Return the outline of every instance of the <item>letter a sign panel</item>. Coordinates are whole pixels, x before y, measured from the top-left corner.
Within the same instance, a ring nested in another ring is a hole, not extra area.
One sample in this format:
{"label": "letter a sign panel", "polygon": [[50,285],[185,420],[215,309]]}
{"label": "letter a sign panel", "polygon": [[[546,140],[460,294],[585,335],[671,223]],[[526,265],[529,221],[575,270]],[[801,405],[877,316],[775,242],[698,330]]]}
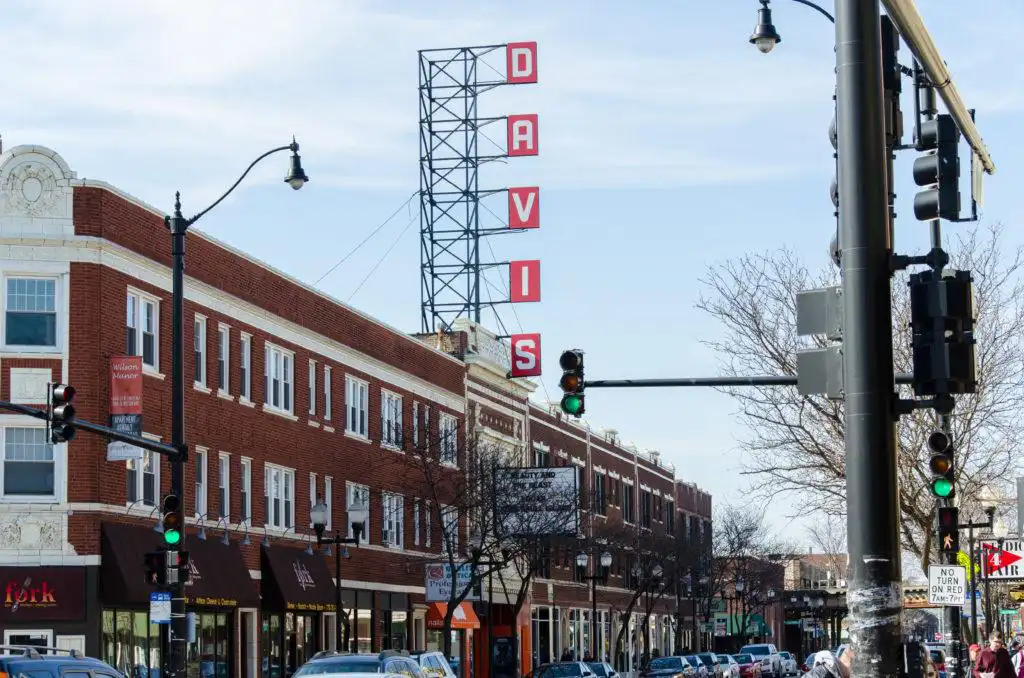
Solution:
{"label": "letter a sign panel", "polygon": [[518,115],[508,115],[507,120],[507,155],[511,157],[522,156],[538,156],[538,114],[520,114]]}
{"label": "letter a sign panel", "polygon": [[928,600],[931,605],[962,606],[966,596],[966,572],[964,567],[951,565],[930,565],[929,570],[929,586]]}

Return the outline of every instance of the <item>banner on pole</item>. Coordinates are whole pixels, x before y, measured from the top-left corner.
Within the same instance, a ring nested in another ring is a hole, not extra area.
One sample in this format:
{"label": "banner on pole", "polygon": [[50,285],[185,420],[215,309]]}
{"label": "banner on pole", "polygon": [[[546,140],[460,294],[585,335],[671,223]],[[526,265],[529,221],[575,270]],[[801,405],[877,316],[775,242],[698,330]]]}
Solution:
{"label": "banner on pole", "polygon": [[[141,437],[142,433],[142,400],[143,384],[141,356],[112,356],[110,360],[110,427],[120,432]],[[143,458],[143,449],[123,442],[113,441],[108,444],[107,461],[122,461]]]}

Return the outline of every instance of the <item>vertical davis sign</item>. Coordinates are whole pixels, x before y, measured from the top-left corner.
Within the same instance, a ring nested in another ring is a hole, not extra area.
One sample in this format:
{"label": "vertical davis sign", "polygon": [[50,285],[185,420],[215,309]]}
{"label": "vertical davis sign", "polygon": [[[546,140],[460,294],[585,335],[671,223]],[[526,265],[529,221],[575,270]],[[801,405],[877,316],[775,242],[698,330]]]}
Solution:
{"label": "vertical davis sign", "polygon": [[[142,397],[143,389],[142,356],[112,356],[110,360],[110,427],[122,433],[137,436],[142,436]],[[143,458],[143,449],[124,442],[113,441],[108,444],[107,461],[120,461]]]}
{"label": "vertical davis sign", "polygon": [[578,469],[574,466],[561,467],[549,467],[507,468],[498,469],[496,510],[502,536],[563,535],[577,535],[579,530],[579,500]]}

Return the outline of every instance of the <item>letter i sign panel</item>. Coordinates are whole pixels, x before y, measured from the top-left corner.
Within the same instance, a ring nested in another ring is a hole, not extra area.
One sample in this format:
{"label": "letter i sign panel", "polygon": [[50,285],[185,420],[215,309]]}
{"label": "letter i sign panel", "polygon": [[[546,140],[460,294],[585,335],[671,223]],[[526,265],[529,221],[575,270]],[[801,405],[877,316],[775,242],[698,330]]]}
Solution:
{"label": "letter i sign panel", "polygon": [[523,260],[509,262],[510,272],[510,301],[514,303],[533,302],[540,302],[540,260]]}

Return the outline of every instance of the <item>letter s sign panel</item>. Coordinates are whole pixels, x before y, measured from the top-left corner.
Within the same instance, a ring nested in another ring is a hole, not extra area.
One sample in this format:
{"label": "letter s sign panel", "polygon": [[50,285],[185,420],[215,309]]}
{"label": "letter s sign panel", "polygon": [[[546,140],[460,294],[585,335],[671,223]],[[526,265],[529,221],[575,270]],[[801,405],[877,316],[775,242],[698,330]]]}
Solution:
{"label": "letter s sign panel", "polygon": [[507,155],[511,157],[524,156],[538,156],[538,114],[520,114],[518,115],[508,115],[507,120]]}
{"label": "letter s sign panel", "polygon": [[526,84],[538,82],[537,63],[537,42],[520,42],[518,43],[509,43],[506,47],[507,75],[507,84]]}
{"label": "letter s sign panel", "polygon": [[537,333],[511,335],[510,339],[512,356],[510,374],[512,378],[541,376],[541,335]]}
{"label": "letter s sign panel", "polygon": [[540,302],[540,260],[520,260],[509,262],[510,278],[510,301],[514,303],[535,302]]}

